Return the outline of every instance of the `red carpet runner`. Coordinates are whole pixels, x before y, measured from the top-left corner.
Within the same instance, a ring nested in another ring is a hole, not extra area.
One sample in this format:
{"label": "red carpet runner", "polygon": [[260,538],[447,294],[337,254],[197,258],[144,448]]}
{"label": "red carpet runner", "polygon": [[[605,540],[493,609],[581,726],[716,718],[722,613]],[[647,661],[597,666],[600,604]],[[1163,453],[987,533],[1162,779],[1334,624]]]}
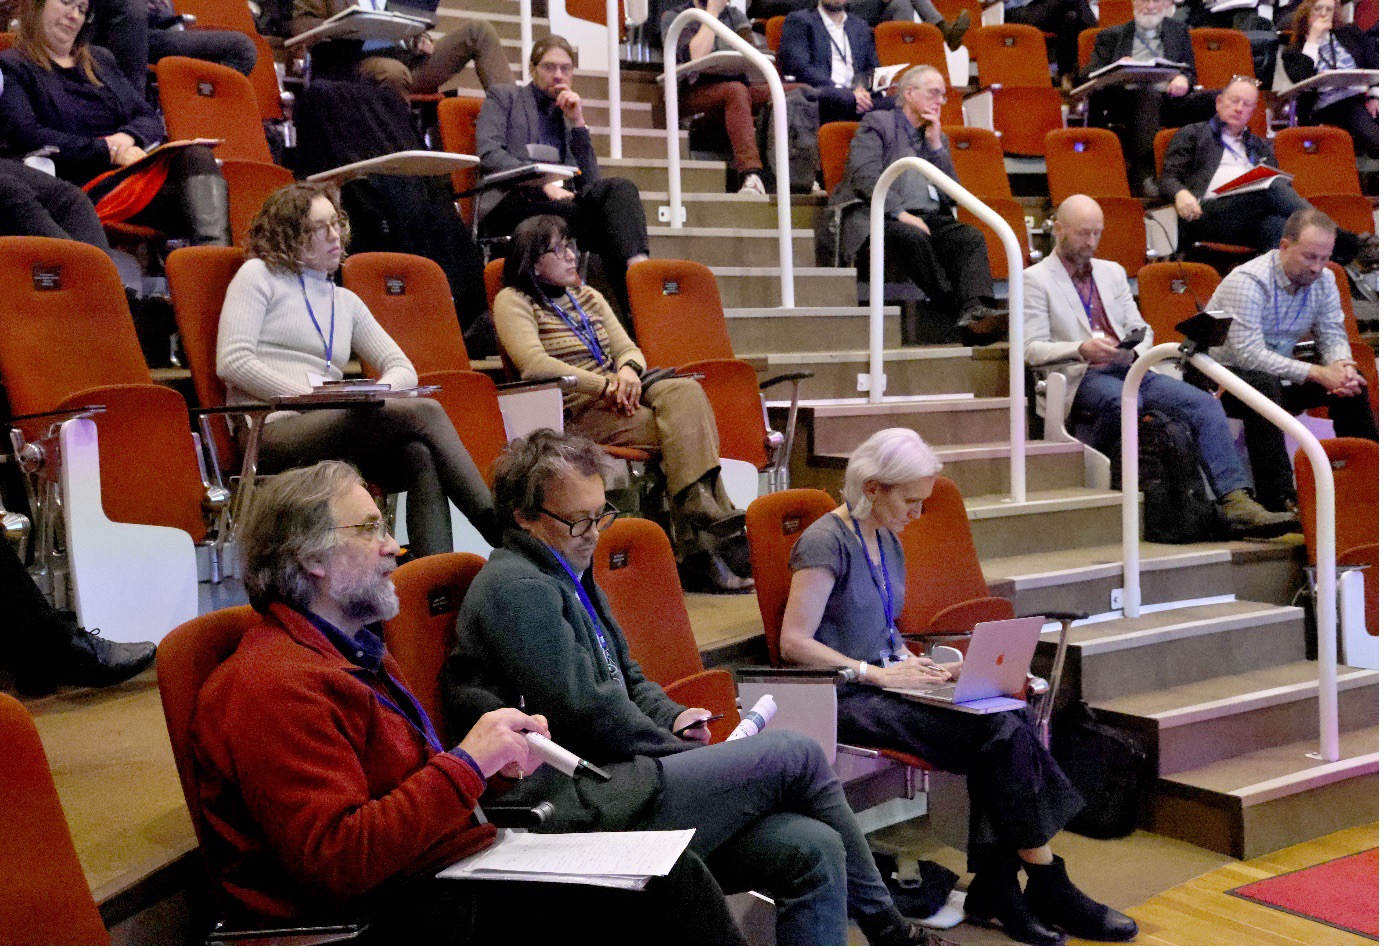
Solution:
{"label": "red carpet runner", "polygon": [[1379,848],[1374,848],[1363,852],[1233,889],[1228,893],[1274,908],[1373,939],[1379,937]]}

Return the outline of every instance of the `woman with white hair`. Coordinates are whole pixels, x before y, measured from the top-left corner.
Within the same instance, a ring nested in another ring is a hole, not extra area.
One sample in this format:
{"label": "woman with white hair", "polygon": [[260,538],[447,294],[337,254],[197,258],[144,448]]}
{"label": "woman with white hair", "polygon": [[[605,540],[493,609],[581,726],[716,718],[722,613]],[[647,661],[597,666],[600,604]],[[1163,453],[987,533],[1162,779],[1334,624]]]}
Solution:
{"label": "woman with white hair", "polygon": [[[1040,742],[1028,711],[978,715],[910,701],[880,687],[921,688],[950,679],[960,664],[940,664],[909,653],[895,625],[904,603],[905,563],[898,533],[920,515],[942,466],[936,455],[914,431],[895,427],[878,432],[853,452],[846,470],[843,505],[805,529],[791,555],[792,580],[782,628],[781,651],[786,660],[799,665],[841,667],[850,680],[838,689],[838,733],[843,742],[901,748],[941,768],[967,776],[970,801],[968,868],[975,874],[965,903],[966,915],[984,922],[996,921],[1011,938],[1030,944],[1064,944],[1064,933],[1096,941],[1129,940],[1138,932],[1134,920],[1086,896],[1068,879],[1062,859],[1054,855],[1048,843],[1082,807],[1082,799]],[[1027,889],[1019,889],[1019,868],[1027,874]]]}

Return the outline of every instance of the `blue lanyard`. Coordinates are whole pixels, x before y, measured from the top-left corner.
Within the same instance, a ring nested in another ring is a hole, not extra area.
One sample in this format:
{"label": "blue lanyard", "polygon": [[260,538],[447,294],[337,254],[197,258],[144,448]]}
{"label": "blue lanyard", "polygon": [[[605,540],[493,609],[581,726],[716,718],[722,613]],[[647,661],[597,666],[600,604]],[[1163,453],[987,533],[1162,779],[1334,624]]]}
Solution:
{"label": "blue lanyard", "polygon": [[1136,30],[1134,37],[1136,42],[1144,48],[1149,53],[1151,57],[1157,58],[1158,54],[1154,47],[1143,35],[1140,31]]}
{"label": "blue lanyard", "polygon": [[1091,321],[1091,316],[1095,297],[1096,289],[1093,271],[1087,281],[1088,289],[1087,294],[1083,297],[1081,286],[1073,281],[1080,301],[1084,309],[1088,323],[1088,327],[1094,330],[1094,327]]}
{"label": "blue lanyard", "polygon": [[[402,717],[421,734],[431,749],[439,754],[444,751],[442,744],[430,719],[417,700],[407,688],[382,669],[381,674],[389,684],[399,691],[409,702],[415,715],[408,715],[386,692],[372,688],[373,692],[384,706]],[[350,671],[361,678],[367,671],[357,668]]]}
{"label": "blue lanyard", "polygon": [[335,322],[335,287],[332,285],[331,296],[331,308],[329,336],[324,335],[320,324],[315,315],[308,296],[304,279],[300,273],[299,280],[308,313],[319,338],[323,343],[325,355],[325,361],[330,367],[332,360],[332,355],[334,348]]}
{"label": "blue lanyard", "polygon": [[873,583],[880,597],[888,630],[890,653],[895,653],[904,647],[895,623],[894,597],[886,558],[879,530],[876,530],[876,539],[879,550],[879,559],[880,573],[876,572],[870,557],[860,525],[857,519],[852,515],[851,520],[857,537],[860,541],[867,566]]}
{"label": "blue lanyard", "polygon": [[597,640],[606,661],[607,666],[613,678],[623,685],[624,678],[604,635],[602,623],[578,575],[562,555],[555,549],[549,546],[550,551],[575,585],[577,596],[591,619]]}
{"label": "blue lanyard", "polygon": [[1275,269],[1271,270],[1270,278],[1273,289],[1273,310],[1274,314],[1273,331],[1278,334],[1290,329],[1295,323],[1297,318],[1300,317],[1311,288],[1304,288],[1298,295],[1296,313],[1293,314],[1290,303],[1287,322],[1283,322],[1280,318],[1279,311],[1279,289]]}
{"label": "blue lanyard", "polygon": [[544,297],[548,304],[586,347],[598,364],[605,368],[608,364],[609,360],[595,327],[570,290],[566,295],[580,318],[580,323],[571,318],[554,300]]}

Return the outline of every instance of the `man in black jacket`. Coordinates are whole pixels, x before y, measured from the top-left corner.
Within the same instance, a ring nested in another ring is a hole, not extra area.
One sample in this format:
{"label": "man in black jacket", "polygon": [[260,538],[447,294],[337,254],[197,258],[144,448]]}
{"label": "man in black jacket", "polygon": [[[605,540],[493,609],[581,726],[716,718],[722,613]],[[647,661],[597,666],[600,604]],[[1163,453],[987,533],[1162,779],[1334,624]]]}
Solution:
{"label": "man in black jacket", "polygon": [[1173,0],[1135,0],[1133,20],[1101,31],[1097,37],[1092,57],[1082,79],[1090,79],[1090,74],[1127,58],[1145,63],[1159,58],[1184,65],[1179,74],[1165,83],[1108,87],[1093,94],[1090,103],[1090,125],[1113,129],[1121,139],[1133,195],[1157,196],[1152,147],[1158,129],[1208,119],[1213,113],[1212,96],[1206,92],[1192,92],[1197,80],[1189,31],[1182,22],[1172,17]]}
{"label": "man in black jacket", "polygon": [[615,517],[605,502],[600,448],[583,436],[544,429],[511,443],[494,467],[496,510],[508,525],[504,540],[468,589],[458,621],[456,646],[441,676],[448,727],[459,735],[488,710],[513,703],[546,717],[554,741],[612,774],[607,783],[541,769],[504,796],[505,803],[553,802],[555,812],[544,831],[697,829],[689,848],[704,859],[727,891],[758,889],[775,898],[779,944],[844,945],[847,914],[855,918],[871,944],[930,943],[930,932],[906,920],[895,907],[821,747],[804,736],[779,730],[709,747],[708,710],[680,706],[646,678],[630,656],[622,633],[589,569],[600,533]]}
{"label": "man in black jacket", "polygon": [[872,29],[865,21],[848,12],[846,0],[820,0],[814,8],[794,11],[785,20],[776,63],[785,79],[810,85],[817,91],[820,122],[857,121],[860,116],[878,108],[887,108],[892,104],[885,94],[871,92],[873,72],[879,65]]}
{"label": "man in black jacket", "polygon": [[[1295,212],[1312,206],[1293,190],[1287,179],[1278,178],[1268,188],[1217,197],[1211,192],[1260,164],[1277,167],[1271,144],[1247,130],[1249,120],[1258,102],[1258,81],[1237,76],[1216,98],[1216,116],[1208,121],[1184,126],[1173,136],[1165,157],[1160,187],[1164,197],[1173,201],[1182,225],[1181,244],[1186,247],[1199,240],[1251,246],[1262,254],[1278,246],[1287,220]],[[1356,261],[1364,270],[1377,267],[1377,243],[1373,236],[1358,235],[1342,230],[1338,235],[1332,258],[1343,265]]]}

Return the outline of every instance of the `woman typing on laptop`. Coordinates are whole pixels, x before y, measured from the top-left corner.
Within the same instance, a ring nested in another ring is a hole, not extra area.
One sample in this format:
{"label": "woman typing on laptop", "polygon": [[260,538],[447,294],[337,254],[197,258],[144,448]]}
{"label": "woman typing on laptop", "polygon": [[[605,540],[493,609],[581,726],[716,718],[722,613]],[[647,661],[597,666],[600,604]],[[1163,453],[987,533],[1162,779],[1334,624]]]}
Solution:
{"label": "woman typing on laptop", "polygon": [[[967,776],[970,804],[968,867],[975,874],[964,906],[969,917],[998,923],[1011,938],[1032,944],[1064,944],[1065,934],[1096,941],[1129,940],[1138,933],[1134,920],[1085,896],[1068,878],[1061,858],[1054,855],[1047,842],[1082,808],[1083,801],[1038,738],[1027,710],[978,715],[911,700],[885,690],[926,688],[953,678],[961,664],[937,664],[909,653],[895,625],[904,601],[904,557],[898,534],[920,515],[942,466],[934,453],[913,430],[897,428],[878,431],[852,454],[845,475],[844,504],[806,529],[792,552],[793,576],[782,628],[781,650],[785,660],[802,665],[842,667],[852,677],[838,692],[839,735],[842,741],[902,749],[921,757],[938,767]],[[1025,890],[1018,885],[1021,866],[1028,878]]]}

